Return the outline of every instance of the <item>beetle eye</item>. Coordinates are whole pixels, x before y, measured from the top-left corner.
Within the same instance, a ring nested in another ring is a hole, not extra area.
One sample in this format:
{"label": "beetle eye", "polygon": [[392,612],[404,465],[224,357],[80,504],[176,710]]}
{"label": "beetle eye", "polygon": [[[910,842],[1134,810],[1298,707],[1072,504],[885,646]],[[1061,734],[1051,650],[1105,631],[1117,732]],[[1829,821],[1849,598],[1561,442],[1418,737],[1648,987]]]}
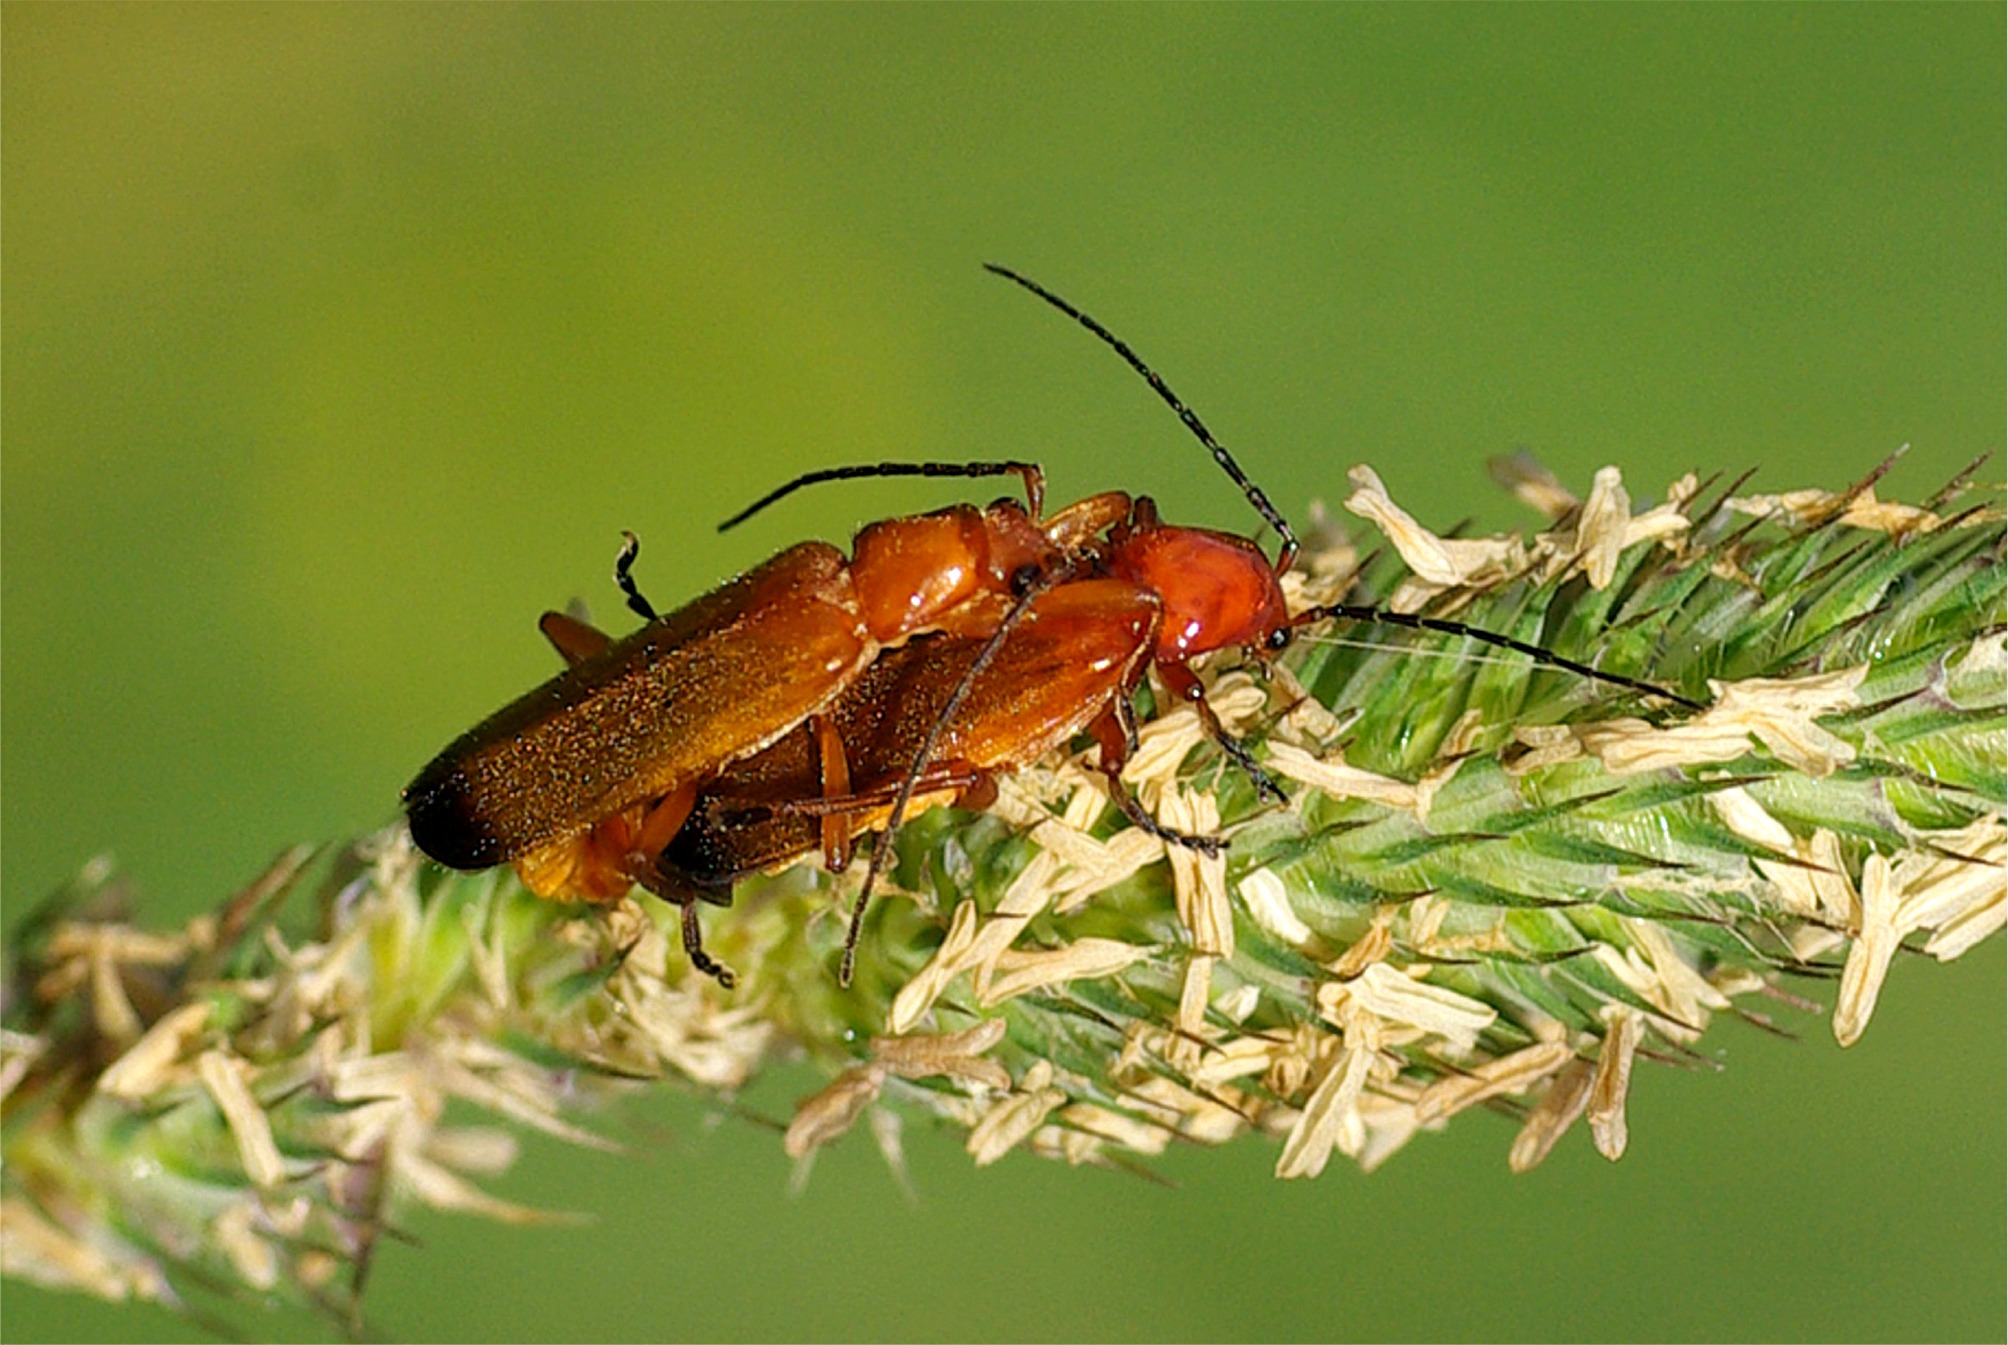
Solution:
{"label": "beetle eye", "polygon": [[1273,652],[1280,652],[1288,646],[1292,637],[1292,628],[1288,626],[1280,626],[1271,630],[1268,634],[1265,642],[1268,649]]}
{"label": "beetle eye", "polygon": [[1016,598],[1022,598],[1036,587],[1043,577],[1043,570],[1038,565],[1026,564],[1020,566],[1013,571],[1010,580],[1012,594]]}

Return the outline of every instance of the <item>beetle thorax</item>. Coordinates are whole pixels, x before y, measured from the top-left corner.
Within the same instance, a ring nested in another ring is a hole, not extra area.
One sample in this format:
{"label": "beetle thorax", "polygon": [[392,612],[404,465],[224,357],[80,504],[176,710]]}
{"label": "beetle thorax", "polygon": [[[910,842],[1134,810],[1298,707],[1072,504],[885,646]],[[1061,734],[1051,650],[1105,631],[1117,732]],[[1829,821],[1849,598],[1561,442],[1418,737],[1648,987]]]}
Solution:
{"label": "beetle thorax", "polygon": [[999,602],[1009,603],[1014,576],[1028,568],[1042,572],[1060,562],[1059,553],[1016,504],[981,510],[966,506],[872,524],[857,535],[850,572],[866,627],[881,643],[896,644],[914,632],[929,629],[960,630],[965,613],[983,630],[997,620]]}
{"label": "beetle thorax", "polygon": [[1109,572],[1158,594],[1165,612],[1154,657],[1160,662],[1179,662],[1221,648],[1262,644],[1273,630],[1288,624],[1287,607],[1271,562],[1254,543],[1243,537],[1205,529],[1159,526],[1137,532],[1121,540],[1108,557]]}

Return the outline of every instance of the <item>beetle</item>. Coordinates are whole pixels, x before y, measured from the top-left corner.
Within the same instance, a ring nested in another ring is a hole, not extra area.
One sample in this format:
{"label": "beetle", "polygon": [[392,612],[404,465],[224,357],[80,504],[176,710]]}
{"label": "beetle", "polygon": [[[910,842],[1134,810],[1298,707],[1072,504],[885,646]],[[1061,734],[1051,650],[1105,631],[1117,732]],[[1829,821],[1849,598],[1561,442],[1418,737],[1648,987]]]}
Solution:
{"label": "beetle", "polygon": [[[1117,675],[1085,692],[1070,713],[1019,723],[997,717],[1012,745],[976,771],[1024,760],[1030,741],[1061,740],[1088,726],[1104,744],[1102,765],[1126,814],[1174,842],[1208,849],[1218,842],[1158,828],[1122,792],[1116,777],[1134,729],[1129,697],[1151,667],[1171,694],[1193,705],[1212,736],[1270,799],[1282,792],[1210,711],[1191,660],[1236,645],[1265,656],[1283,648],[1299,626],[1336,617],[1460,633],[1635,691],[1695,704],[1649,683],[1605,673],[1513,639],[1453,623],[1340,604],[1290,615],[1279,582],[1299,550],[1290,526],[1197,417],[1130,348],[1095,320],[1016,271],[988,266],[1072,317],[1121,355],[1169,405],[1282,540],[1274,560],[1241,535],[1163,523],[1151,498],[1111,490],[1044,516],[1044,473],[1031,462],[891,463],[817,470],[784,484],[720,526],[725,529],[809,483],[869,476],[1019,476],[1027,497],[880,521],[858,532],[849,557],[824,542],[801,542],[681,609],[662,616],[640,592],[630,572],[639,544],[628,534],[614,577],[644,626],[619,641],[555,613],[541,624],[571,666],[453,740],[403,791],[413,842],[438,862],[470,871],[509,861],[539,896],[607,903],[637,884],[683,907],[683,941],[694,967],[730,986],[731,974],[703,952],[691,887],[660,863],[708,783],[805,728],[822,763],[840,765],[848,750],[836,710],[886,656],[919,636],[943,636],[975,644],[902,777],[883,828],[893,834],[986,665],[1001,659],[1009,669],[1013,633],[1038,629],[1041,603],[1073,615],[1077,641],[1114,635]],[[854,907],[841,978],[847,981],[860,920],[887,847],[879,845]],[[852,719],[887,695],[870,680],[849,705]],[[849,822],[819,824],[828,850]],[[989,723],[993,706],[978,698],[971,724]]]}

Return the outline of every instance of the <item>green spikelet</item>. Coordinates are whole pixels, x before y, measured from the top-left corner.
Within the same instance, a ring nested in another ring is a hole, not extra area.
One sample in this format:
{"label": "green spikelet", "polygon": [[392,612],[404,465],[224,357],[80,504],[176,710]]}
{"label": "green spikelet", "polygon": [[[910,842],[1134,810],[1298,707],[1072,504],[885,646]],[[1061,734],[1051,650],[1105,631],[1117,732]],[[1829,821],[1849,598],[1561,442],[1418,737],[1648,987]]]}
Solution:
{"label": "green spikelet", "polygon": [[773,1060],[807,1054],[829,1083],[801,1105],[784,1142],[802,1160],[876,1108],[961,1126],[978,1164],[1020,1146],[1075,1162],[1122,1162],[1170,1143],[1268,1136],[1282,1177],[1313,1176],[1337,1153],[1369,1166],[1479,1104],[1522,1118],[1507,1161],[1535,1165],[1579,1117],[1607,1157],[1625,1149],[1627,1080],[1639,1060],[1693,1058],[1717,1013],[1753,1020],[1834,984],[1833,1030],[1844,1044],[1860,1035],[1900,946],[1950,960],[2003,926],[2008,778],[2003,519],[1992,506],[1951,513],[1957,484],[1921,508],[1879,503],[1869,480],[1846,492],[1738,497],[1685,480],[1640,514],[1608,470],[1581,501],[1523,460],[1503,474],[1553,525],[1532,539],[1440,539],[1418,528],[1362,469],[1347,507],[1378,525],[1399,557],[1361,570],[1350,546],[1325,538],[1291,580],[1293,603],[1379,602],[1500,632],[1708,704],[1700,713],[1440,634],[1343,627],[1306,637],[1265,677],[1224,664],[1208,673],[1210,702],[1290,792],[1288,806],[1263,804],[1182,707],[1148,717],[1130,776],[1145,804],[1172,826],[1232,837],[1222,859],[1171,849],[1124,823],[1075,756],[1014,772],[987,813],[929,812],[904,830],[848,991],[834,979],[855,874],[833,879],[811,864],[742,885],[733,910],[707,914],[707,943],[742,979],[730,994],[684,965],[674,914],[653,901],[595,913],[536,901],[509,874],[443,874],[394,830],[316,860],[295,852],[216,913],[170,935],[127,925],[111,874],[93,866],[21,931],[11,952],[4,1045],[4,1270],[54,1286],[182,1304],[194,1284],[354,1311],[376,1239],[411,1202],[521,1220],[546,1217],[484,1196],[473,1180],[512,1161],[510,1131],[442,1124],[451,1100],[584,1144],[606,1144],[576,1123],[598,1100],[661,1080],[728,1095]]}

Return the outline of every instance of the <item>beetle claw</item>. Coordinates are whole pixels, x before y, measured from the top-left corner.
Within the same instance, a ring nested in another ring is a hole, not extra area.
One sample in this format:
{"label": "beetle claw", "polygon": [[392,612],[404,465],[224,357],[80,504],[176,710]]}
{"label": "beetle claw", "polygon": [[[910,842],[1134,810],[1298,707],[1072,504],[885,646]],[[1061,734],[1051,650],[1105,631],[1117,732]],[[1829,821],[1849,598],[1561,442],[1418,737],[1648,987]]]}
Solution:
{"label": "beetle claw", "polygon": [[735,989],[737,981],[736,973],[704,952],[696,906],[692,902],[681,905],[682,940],[687,957],[695,970],[716,980],[723,990]]}

